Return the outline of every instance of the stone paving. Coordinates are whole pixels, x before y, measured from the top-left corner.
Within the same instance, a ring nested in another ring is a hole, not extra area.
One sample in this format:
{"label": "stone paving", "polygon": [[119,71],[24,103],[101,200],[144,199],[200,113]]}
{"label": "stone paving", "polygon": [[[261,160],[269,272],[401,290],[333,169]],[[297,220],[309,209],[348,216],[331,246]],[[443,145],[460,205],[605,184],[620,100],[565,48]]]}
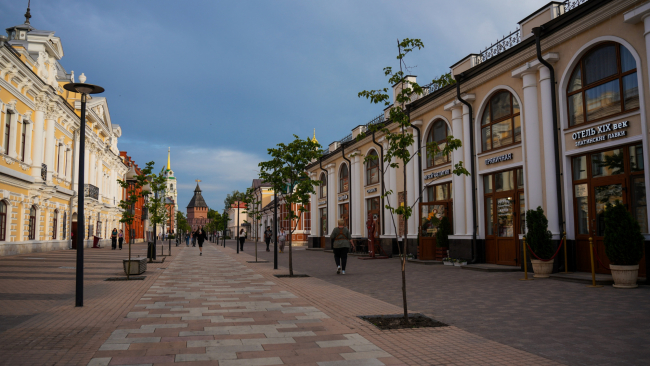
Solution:
{"label": "stone paving", "polygon": [[[443,322],[480,336],[562,363],[574,365],[650,365],[650,351],[646,344],[650,338],[650,311],[650,286],[643,286],[633,290],[618,290],[610,286],[594,289],[581,284],[550,280],[518,281],[524,273],[485,273],[438,265],[421,265],[408,263],[407,268],[409,310],[423,313]],[[363,261],[349,257],[347,275],[335,275],[333,254],[320,251],[305,251],[304,247],[294,251],[294,270],[398,306],[402,304],[399,261],[395,259]],[[288,255],[279,253],[280,272],[286,272]],[[263,252],[260,244],[259,258],[273,262],[273,253]],[[246,243],[245,253],[254,255],[254,243]],[[235,247],[229,241],[228,247]]]}

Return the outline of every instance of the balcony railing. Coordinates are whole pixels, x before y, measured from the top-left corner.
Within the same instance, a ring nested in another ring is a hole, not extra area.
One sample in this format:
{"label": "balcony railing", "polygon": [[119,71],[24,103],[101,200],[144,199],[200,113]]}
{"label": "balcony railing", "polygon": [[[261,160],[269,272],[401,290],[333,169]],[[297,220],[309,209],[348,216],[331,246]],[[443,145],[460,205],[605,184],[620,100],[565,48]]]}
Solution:
{"label": "balcony railing", "polygon": [[84,184],[84,196],[87,197],[93,198],[97,200],[98,200],[99,195],[99,191],[98,187],[95,186],[90,184]]}

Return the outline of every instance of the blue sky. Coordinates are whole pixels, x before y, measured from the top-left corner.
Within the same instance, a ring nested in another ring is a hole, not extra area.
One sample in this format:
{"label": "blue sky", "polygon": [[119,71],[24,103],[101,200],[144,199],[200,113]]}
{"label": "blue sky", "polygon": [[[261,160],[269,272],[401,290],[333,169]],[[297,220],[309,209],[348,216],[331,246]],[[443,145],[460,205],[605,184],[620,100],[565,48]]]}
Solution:
{"label": "blue sky", "polygon": [[[87,76],[87,82],[104,86],[112,121],[121,126],[123,132],[118,147],[126,151],[142,166],[149,161],[156,161],[159,170],[166,163],[167,147],[172,148],[172,166],[179,183],[179,206],[183,210],[191,198],[196,179],[200,179],[204,197],[211,208],[222,210],[225,195],[235,189],[244,190],[257,175],[257,164],[266,159],[267,148],[292,139],[292,134],[311,136],[313,128],[322,146],[341,139],[355,126],[365,123],[381,113],[382,108],[357,97],[358,91],[386,87],[382,67],[395,65],[396,39],[421,38],[426,47],[407,60],[421,84],[426,84],[468,54],[477,53],[517,27],[516,23],[548,2],[537,0],[460,0],[448,1],[330,0],[324,1],[252,0],[248,1],[150,0],[32,0],[31,23],[36,29],[53,30],[61,38],[65,54],[61,62],[65,68]],[[6,28],[23,22],[27,1],[0,0],[0,26]]]}

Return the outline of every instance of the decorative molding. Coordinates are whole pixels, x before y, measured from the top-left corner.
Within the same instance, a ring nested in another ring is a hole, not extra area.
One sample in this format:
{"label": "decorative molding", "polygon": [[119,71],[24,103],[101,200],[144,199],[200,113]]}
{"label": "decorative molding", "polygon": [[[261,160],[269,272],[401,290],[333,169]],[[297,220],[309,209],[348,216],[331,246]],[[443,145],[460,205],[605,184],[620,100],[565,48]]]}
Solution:
{"label": "decorative molding", "polygon": [[3,157],[5,161],[8,165],[12,165],[14,163],[14,159],[8,156],[3,154]]}

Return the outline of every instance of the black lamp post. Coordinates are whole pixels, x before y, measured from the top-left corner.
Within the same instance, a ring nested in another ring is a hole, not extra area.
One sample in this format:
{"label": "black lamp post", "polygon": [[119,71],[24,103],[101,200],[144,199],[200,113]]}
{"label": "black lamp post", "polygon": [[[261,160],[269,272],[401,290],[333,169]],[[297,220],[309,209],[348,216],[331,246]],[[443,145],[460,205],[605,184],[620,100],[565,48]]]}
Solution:
{"label": "black lamp post", "polygon": [[[83,243],[85,220],[84,212],[85,184],[84,180],[85,144],[85,133],[86,123],[85,119],[87,95],[92,94],[98,94],[104,92],[104,88],[96,85],[89,84],[83,83],[69,83],[63,86],[65,89],[72,92],[81,94],[81,105],[79,153],[78,180],[78,191],[82,194],[78,194],[78,218],[77,239],[76,280],[76,287],[75,306],[79,307],[83,307],[83,255],[84,243]],[[80,78],[81,81],[85,81],[85,75],[83,80]]]}
{"label": "black lamp post", "polygon": [[[129,188],[127,195],[130,197],[132,191],[135,195],[134,189],[135,191],[135,186],[137,182],[135,167],[132,165],[126,175],[126,179],[125,179],[128,184]],[[129,249],[129,255],[127,269],[127,280],[129,280],[131,269],[131,244],[133,244],[134,231],[133,228],[133,220],[130,224],[129,233],[129,243],[128,241]],[[134,220],[135,214],[135,202],[131,206],[131,215]]]}
{"label": "black lamp post", "polygon": [[278,254],[277,233],[277,192],[274,187],[274,214],[273,218],[274,222],[273,221],[274,227],[273,229],[274,233],[274,269],[278,269]]}

